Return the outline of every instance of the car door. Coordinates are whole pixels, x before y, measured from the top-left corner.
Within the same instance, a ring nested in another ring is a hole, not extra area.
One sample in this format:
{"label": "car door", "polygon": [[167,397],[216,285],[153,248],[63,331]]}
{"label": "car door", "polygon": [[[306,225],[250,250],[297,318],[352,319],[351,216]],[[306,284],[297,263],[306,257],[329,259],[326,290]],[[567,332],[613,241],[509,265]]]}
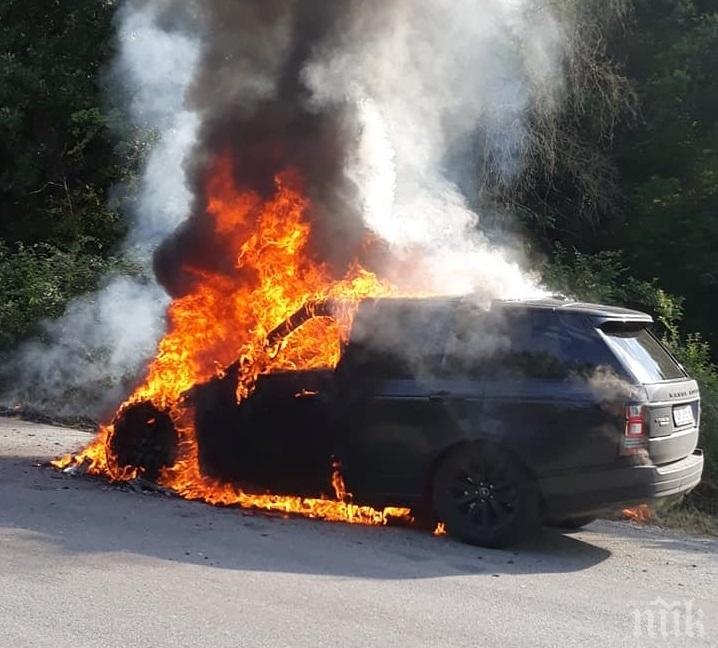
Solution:
{"label": "car door", "polygon": [[390,313],[394,323],[399,322],[400,335],[389,336],[386,326],[375,328],[370,336],[353,337],[343,356],[336,373],[336,423],[343,474],[348,487],[359,499],[373,499],[383,496],[392,501],[402,501],[406,496],[423,497],[431,464],[439,449],[457,435],[452,413],[450,379],[441,375],[440,364],[444,348],[448,313],[444,310],[435,311],[428,308],[419,313]]}
{"label": "car door", "polygon": [[245,474],[252,475],[256,485],[270,490],[305,495],[331,494],[332,449],[326,414],[326,401],[333,379],[333,370],[312,370],[307,371],[280,372],[259,376],[254,393],[238,408],[245,410],[242,455],[241,460]]}

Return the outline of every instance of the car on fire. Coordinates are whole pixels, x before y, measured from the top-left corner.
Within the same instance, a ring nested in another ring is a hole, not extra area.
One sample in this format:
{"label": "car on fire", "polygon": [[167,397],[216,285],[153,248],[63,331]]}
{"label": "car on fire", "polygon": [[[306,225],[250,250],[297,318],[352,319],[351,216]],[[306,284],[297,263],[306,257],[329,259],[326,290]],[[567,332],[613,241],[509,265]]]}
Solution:
{"label": "car on fire", "polygon": [[[601,514],[640,504],[673,501],[697,486],[703,470],[703,453],[697,449],[700,415],[699,387],[651,331],[652,317],[629,309],[551,299],[531,301],[495,301],[486,309],[467,297],[418,299],[382,298],[360,302],[337,368],[270,373],[259,376],[252,396],[236,404],[239,361],[208,382],[197,386],[186,396],[194,417],[202,473],[260,491],[284,492],[309,496],[330,492],[328,465],[339,460],[347,488],[362,505],[410,507],[417,516],[442,521],[449,534],[470,543],[501,548],[532,534],[543,522],[576,529]],[[142,403],[115,425],[114,450],[121,464],[140,467],[150,479],[176,457],[176,437],[168,416]],[[331,317],[331,308],[314,305],[292,316],[269,336],[290,345],[292,333],[313,317]]]}

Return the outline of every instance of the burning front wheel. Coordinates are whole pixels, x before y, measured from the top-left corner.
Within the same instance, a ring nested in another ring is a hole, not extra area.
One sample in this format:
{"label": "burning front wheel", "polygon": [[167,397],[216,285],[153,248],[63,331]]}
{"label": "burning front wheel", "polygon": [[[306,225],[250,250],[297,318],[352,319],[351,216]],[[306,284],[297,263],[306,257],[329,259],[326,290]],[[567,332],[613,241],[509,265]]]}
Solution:
{"label": "burning front wheel", "polygon": [[457,447],[442,460],[435,473],[433,489],[433,503],[438,518],[443,521],[448,533],[467,543],[491,547],[504,547],[534,534],[540,526],[538,489],[525,469],[508,454],[492,445],[475,445]]}
{"label": "burning front wheel", "polygon": [[114,422],[114,430],[108,442],[108,450],[119,468],[138,468],[145,479],[156,480],[162,468],[171,466],[176,462],[178,439],[173,423],[169,415],[148,402],[140,402],[121,411]]}

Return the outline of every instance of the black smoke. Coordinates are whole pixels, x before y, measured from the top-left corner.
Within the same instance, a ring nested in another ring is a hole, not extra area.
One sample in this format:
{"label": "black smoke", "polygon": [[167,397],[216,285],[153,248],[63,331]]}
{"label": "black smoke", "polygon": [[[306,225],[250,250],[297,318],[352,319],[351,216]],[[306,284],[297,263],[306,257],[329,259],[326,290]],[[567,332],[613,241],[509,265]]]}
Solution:
{"label": "black smoke", "polygon": [[205,211],[207,172],[220,155],[229,155],[233,163],[235,185],[241,190],[251,190],[270,200],[275,190],[275,176],[289,169],[298,171],[310,204],[307,216],[312,225],[310,249],[316,260],[326,262],[336,278],[344,275],[350,263],[366,252],[361,246],[367,235],[358,210],[357,190],[343,173],[350,145],[358,136],[350,102],[319,109],[310,103],[310,94],[302,81],[302,70],[319,44],[328,36],[336,33],[351,4],[350,0],[247,0],[240,2],[201,2],[177,12],[174,2],[166,7],[164,17],[168,29],[189,19],[202,34],[203,52],[187,102],[201,117],[199,140],[186,169],[196,200],[191,218],[156,251],[154,267],[159,282],[175,297],[190,289],[195,275],[188,267],[230,274],[236,273],[234,254],[214,233]]}

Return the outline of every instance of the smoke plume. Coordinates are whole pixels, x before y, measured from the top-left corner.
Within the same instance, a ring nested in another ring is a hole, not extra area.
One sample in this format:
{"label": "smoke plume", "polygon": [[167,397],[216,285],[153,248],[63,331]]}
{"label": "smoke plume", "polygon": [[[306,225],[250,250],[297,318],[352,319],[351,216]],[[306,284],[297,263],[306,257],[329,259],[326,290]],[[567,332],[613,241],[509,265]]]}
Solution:
{"label": "smoke plume", "polygon": [[17,352],[18,390],[2,399],[58,405],[72,387],[74,407],[96,415],[117,403],[152,351],[163,329],[163,314],[170,297],[185,294],[200,270],[237,274],[234,260],[208,225],[205,209],[207,172],[221,154],[231,158],[237,187],[271,197],[276,175],[290,170],[299,176],[308,198],[312,253],[340,278],[355,259],[407,290],[436,293],[476,293],[484,298],[540,295],[538,281],[521,269],[519,247],[497,246],[480,215],[493,208],[482,188],[498,175],[508,183],[520,176],[530,114],[551,114],[561,100],[565,31],[547,0],[237,0],[127,0],[117,14],[119,54],[109,74],[113,91],[126,97],[135,123],[156,133],[156,143],[146,163],[132,213],[126,254],[154,273],[155,280],[112,279],[98,294],[75,301],[61,320],[46,324],[46,342],[33,342]]}

